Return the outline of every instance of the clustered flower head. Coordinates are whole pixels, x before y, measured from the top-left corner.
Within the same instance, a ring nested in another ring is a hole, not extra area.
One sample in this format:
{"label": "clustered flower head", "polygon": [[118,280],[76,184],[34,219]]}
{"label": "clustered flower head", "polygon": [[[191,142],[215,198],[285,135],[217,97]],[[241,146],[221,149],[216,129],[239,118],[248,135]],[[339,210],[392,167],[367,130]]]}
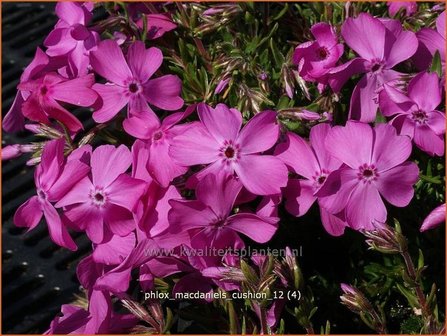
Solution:
{"label": "clustered flower head", "polygon": [[[77,274],[90,302],[86,309],[64,304],[61,315],[52,322],[49,333],[122,333],[136,326],[139,320],[130,314],[121,315],[114,310],[113,298],[124,298],[136,273],[141,289],[148,291],[155,289],[155,279],[179,275],[174,291],[200,291],[206,293],[219,289],[233,290],[241,287],[235,279],[243,279],[240,262],[228,256],[195,256],[182,253],[211,247],[241,249],[249,242],[268,243],[281,225],[278,208],[282,202],[292,216],[304,216],[315,202],[319,207],[322,225],[330,235],[339,236],[347,229],[373,231],[386,221],[390,207],[404,208],[412,201],[420,170],[412,158],[413,145],[430,156],[444,156],[445,113],[441,107],[444,75],[431,71],[426,55],[433,59],[437,51],[445,70],[445,12],[439,15],[435,28],[428,27],[416,32],[406,30],[399,20],[375,17],[367,13],[347,18],[339,28],[319,22],[311,27],[312,39],[297,46],[292,59],[300,76],[306,81],[317,84],[320,92],[328,90],[338,95],[349,79],[357,82],[351,95],[348,120],[335,123],[330,117],[322,119],[314,112],[306,110],[306,119],[313,122],[307,137],[286,129],[275,110],[264,110],[249,118],[233,106],[200,102],[184,105],[181,79],[168,70],[166,55],[152,42],[177,27],[168,14],[156,13],[143,6],[129,5],[129,28],[119,34],[102,34],[104,27],[91,25],[93,4],[62,2],[55,7],[59,22],[45,40],[45,50],[38,49],[33,60],[22,75],[14,103],[3,121],[4,131],[11,132],[27,129],[48,137],[41,145],[13,145],[3,149],[3,160],[33,152],[36,193],[16,210],[14,224],[33,231],[43,216],[54,244],[73,250],[78,248],[69,231],[84,232],[92,243],[92,252],[78,264]],[[119,135],[111,141],[91,141],[102,129],[113,125]],[[89,108],[96,126],[87,130],[78,118],[79,108]],[[361,301],[355,290],[344,285],[344,303],[352,306]],[[268,324],[273,327],[283,305],[279,300],[272,306]],[[405,73],[401,65],[412,60],[416,63],[415,72]],[[412,14],[413,6],[401,4],[407,16]],[[221,92],[231,79],[219,83],[216,93]],[[391,17],[399,11],[394,4],[389,7]],[[430,219],[421,230],[434,226]],[[169,256],[158,252],[170,250]],[[260,306],[254,310],[260,316]]]}

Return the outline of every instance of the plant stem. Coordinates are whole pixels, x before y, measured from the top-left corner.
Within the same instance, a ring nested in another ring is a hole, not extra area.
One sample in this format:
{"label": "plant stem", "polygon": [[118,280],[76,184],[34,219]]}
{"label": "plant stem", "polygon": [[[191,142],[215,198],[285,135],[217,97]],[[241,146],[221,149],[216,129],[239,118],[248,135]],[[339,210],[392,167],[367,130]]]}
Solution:
{"label": "plant stem", "polygon": [[406,268],[407,273],[414,283],[414,288],[419,304],[421,308],[423,318],[426,325],[429,333],[433,334],[437,333],[436,326],[435,322],[433,318],[433,314],[430,310],[427,304],[426,299],[424,294],[419,280],[417,280],[415,267],[410,255],[407,249],[406,249],[400,253],[405,262]]}
{"label": "plant stem", "polygon": [[261,327],[261,334],[268,334],[268,329],[267,322],[266,311],[264,307],[260,307]]}
{"label": "plant stem", "polygon": [[315,335],[315,332],[312,324],[310,323],[309,325],[305,327],[307,334],[314,335]]}

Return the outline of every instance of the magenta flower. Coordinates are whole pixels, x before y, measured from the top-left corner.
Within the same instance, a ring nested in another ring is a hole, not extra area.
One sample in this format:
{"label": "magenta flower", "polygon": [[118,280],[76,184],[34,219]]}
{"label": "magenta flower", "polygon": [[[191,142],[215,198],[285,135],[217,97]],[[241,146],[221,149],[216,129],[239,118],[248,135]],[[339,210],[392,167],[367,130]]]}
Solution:
{"label": "magenta flower", "polygon": [[400,134],[409,136],[420,149],[432,155],[443,156],[445,144],[443,134],[445,134],[446,120],[445,113],[437,110],[436,109],[442,101],[441,90],[438,76],[434,73],[428,73],[424,72],[418,74],[409,82],[407,95],[386,83],[383,90],[381,91],[379,97],[380,108],[384,116],[397,116],[390,122],[396,127]]}
{"label": "magenta flower", "polygon": [[438,51],[441,59],[443,74],[445,74],[446,50],[445,46],[446,42],[446,15],[444,10],[438,17],[436,21],[436,30],[428,28],[424,28],[417,32],[416,35],[419,41],[418,48],[413,58],[416,66],[421,70],[427,70],[431,63],[433,55]]}
{"label": "magenta flower", "polygon": [[37,166],[34,177],[37,190],[37,195],[32,197],[19,207],[14,216],[14,224],[19,227],[26,227],[29,231],[35,228],[38,224],[43,216],[45,217],[51,239],[58,245],[73,250],[77,249],[76,245],[70,236],[66,227],[64,226],[58,213],[51,203],[59,200],[62,196],[66,195],[69,190],[89,172],[89,167],[77,159],[69,158],[65,164],[64,160],[64,156],[63,152],[65,143],[63,139],[48,141],[44,148],[40,165]]}
{"label": "magenta flower", "polygon": [[389,14],[392,18],[393,17],[402,9],[404,16],[410,16],[414,14],[417,10],[417,2],[413,1],[406,2],[404,1],[391,1],[387,3]]}
{"label": "magenta flower", "polygon": [[131,164],[131,153],[123,144],[117,148],[111,145],[104,145],[95,149],[91,156],[91,176],[86,176],[81,180],[57,203],[56,207],[66,207],[65,215],[71,225],[81,230],[85,230],[89,238],[95,243],[102,243],[112,233],[122,237],[126,236],[136,228],[132,213],[139,199],[144,191],[145,185],[143,181],[132,178],[125,173]]}
{"label": "magenta flower", "polygon": [[396,20],[380,20],[366,13],[361,13],[356,19],[348,18],[342,26],[342,35],[348,45],[360,56],[334,69],[330,73],[329,83],[334,91],[338,92],[347,80],[356,73],[366,73],[355,87],[351,97],[349,118],[366,122],[371,122],[375,120],[377,109],[377,90],[385,83],[398,78],[401,74],[391,69],[396,65],[410,58],[415,52],[417,48],[417,38],[413,32],[403,30],[400,22]]}
{"label": "magenta flower", "polygon": [[[20,83],[24,83],[29,81],[38,79],[48,72],[57,70],[64,63],[60,60],[55,58],[50,58],[39,48],[37,48],[34,58],[28,66],[24,70],[20,78]],[[22,103],[30,96],[30,92],[25,90],[19,90],[17,93],[12,105],[8,112],[3,119],[2,125],[4,130],[8,132],[16,132],[24,129],[24,117],[22,113]]]}
{"label": "magenta flower", "polygon": [[[172,18],[168,14],[162,13],[164,14],[146,14],[147,22],[147,38],[151,40],[156,39],[162,37],[166,33],[175,29],[177,26],[172,20]],[[137,21],[137,25],[140,29],[144,29],[143,18]]]}
{"label": "magenta flower", "polygon": [[56,15],[60,18],[54,30],[50,32],[43,44],[48,48],[46,52],[49,56],[66,56],[68,63],[66,71],[70,77],[75,77],[87,74],[89,63],[89,52],[95,48],[100,39],[98,33],[90,30],[86,27],[92,16],[90,11],[85,4],[77,2],[59,2],[56,6]]}
{"label": "magenta flower", "polygon": [[62,305],[61,310],[62,316],[56,316],[51,323],[49,329],[43,334],[54,334],[58,335],[65,334],[117,334],[130,332],[132,328],[136,326],[139,321],[133,314],[118,314],[113,311],[110,295],[105,292],[97,291],[93,291],[89,298],[89,311],[74,305]]}
{"label": "magenta flower", "polygon": [[256,155],[259,153],[268,150],[276,143],[279,133],[279,127],[276,121],[276,111],[264,111],[255,116],[240,130],[242,123],[241,113],[235,109],[230,109],[223,104],[218,104],[214,109],[201,102],[198,106],[198,114],[201,122],[193,124],[180,135],[174,138],[170,150],[170,154],[180,165],[189,166],[203,164],[211,164],[197,175],[198,180],[211,173],[215,174],[222,172],[231,175],[235,173],[246,188],[251,192],[258,195],[279,194],[281,188],[287,184],[287,168],[278,158],[268,155]]}
{"label": "magenta flower", "polygon": [[209,174],[200,181],[195,190],[197,200],[172,200],[169,202],[172,208],[169,212],[168,217],[171,227],[171,232],[175,234],[180,232],[189,231],[191,238],[191,248],[203,248],[209,246],[217,248],[244,246],[239,236],[238,232],[247,236],[257,242],[264,243],[268,241],[272,237],[276,230],[276,225],[277,219],[273,218],[262,217],[252,213],[239,213],[232,215],[230,214],[237,196],[242,188],[241,184],[232,177],[218,178],[213,174]]}
{"label": "magenta flower", "polygon": [[422,225],[420,229],[421,232],[435,228],[444,223],[445,223],[446,217],[446,205],[445,203],[435,208],[424,220]]}
{"label": "magenta flower", "polygon": [[415,163],[407,161],[412,149],[409,137],[397,135],[394,127],[387,124],[380,124],[373,128],[366,124],[352,121],[348,121],[345,127],[339,126],[334,127],[327,135],[325,145],[329,153],[346,165],[328,175],[327,180],[316,194],[319,198],[320,205],[331,213],[336,214],[344,210],[346,214],[346,220],[350,227],[357,230],[363,229],[368,230],[374,229],[374,222],[385,223],[387,212],[381,196],[394,206],[401,207],[407,206],[414,194],[413,185],[418,179],[419,170]]}
{"label": "magenta flower", "polygon": [[169,183],[176,177],[186,173],[187,168],[178,164],[177,162],[173,160],[169,154],[169,149],[173,141],[174,137],[182,133],[186,125],[176,125],[182,120],[191,114],[195,109],[196,105],[191,105],[185,111],[172,114],[163,119],[162,123],[156,118],[151,118],[143,122],[139,117],[131,117],[124,121],[123,124],[128,133],[138,138],[147,140],[146,145],[149,151],[147,166],[148,170],[152,177],[156,179],[159,184],[164,187],[168,187]]}
{"label": "magenta flower", "polygon": [[149,239],[145,239],[138,242],[137,246],[130,253],[119,265],[100,276],[96,281],[93,288],[96,290],[107,291],[114,293],[123,293],[127,291],[131,278],[131,271],[138,268],[156,256],[156,252],[159,248],[153,240]]}
{"label": "magenta flower", "polygon": [[298,66],[300,76],[307,81],[317,81],[323,84],[327,84],[327,78],[326,74],[334,67],[342,55],[344,50],[343,45],[338,42],[338,38],[333,27],[327,23],[321,23],[313,24],[311,31],[316,40],[308,42],[298,45],[294,52],[293,59],[294,64]]}
{"label": "magenta flower", "polygon": [[162,109],[172,111],[183,107],[183,100],[179,96],[181,89],[181,81],[177,76],[167,75],[154,79],[150,79],[162,64],[163,56],[160,50],[154,47],[147,49],[142,41],[135,41],[129,48],[126,59],[115,40],[106,40],[101,42],[96,50],[90,53],[91,65],[95,71],[110,82],[105,84],[95,84],[94,88],[99,94],[102,99],[102,106],[92,114],[96,122],[106,122],[113,118],[122,108],[128,104],[128,117],[137,117],[141,119],[156,118],[155,114],[149,106],[148,103]]}
{"label": "magenta flower", "polygon": [[[290,179],[288,184],[283,193],[286,199],[285,205],[288,212],[298,217],[303,216],[317,199],[315,195],[325,182],[330,173],[340,168],[342,162],[329,154],[324,145],[327,135],[332,128],[327,124],[320,124],[311,128],[309,143],[297,135],[289,132],[287,135],[287,142],[279,144],[275,151],[275,155],[281,159],[285,164],[291,168],[293,172],[305,178],[303,179]],[[322,222],[328,233],[335,236],[343,234],[346,224],[342,219],[327,212],[324,208],[320,206],[320,210]]]}
{"label": "magenta flower", "polygon": [[78,106],[83,106],[85,107],[93,105],[97,98],[97,93],[91,88],[94,82],[94,75],[88,75],[69,80],[55,73],[48,73],[45,76],[35,80],[29,80],[18,85],[19,90],[28,91],[32,93],[22,105],[22,112],[24,116],[33,121],[49,124],[51,118],[61,122],[72,132],[77,132],[83,128],[82,123],[72,114],[58,103],[63,102]]}

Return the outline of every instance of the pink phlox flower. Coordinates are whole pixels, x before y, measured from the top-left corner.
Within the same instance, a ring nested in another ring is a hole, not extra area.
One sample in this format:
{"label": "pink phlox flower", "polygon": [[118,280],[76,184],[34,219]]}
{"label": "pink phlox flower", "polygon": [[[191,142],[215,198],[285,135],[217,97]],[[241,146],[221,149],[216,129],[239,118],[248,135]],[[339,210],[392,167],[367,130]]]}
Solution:
{"label": "pink phlox flower", "polygon": [[[291,132],[287,133],[287,141],[278,145],[274,154],[282,160],[296,174],[302,177],[289,179],[289,182],[283,193],[286,199],[285,206],[288,212],[298,217],[306,214],[310,208],[318,198],[316,194],[326,181],[329,174],[341,167],[342,162],[330,154],[324,145],[327,136],[332,128],[327,124],[319,124],[311,128],[309,142],[306,141],[299,136]],[[324,209],[319,202],[321,218],[323,225],[328,233],[335,236],[342,235],[347,224],[338,216],[334,216]]]}
{"label": "pink phlox flower", "polygon": [[89,55],[90,51],[95,49],[100,39],[98,32],[89,30],[86,26],[91,19],[92,14],[85,4],[78,2],[59,2],[56,6],[56,15],[60,18],[54,30],[50,32],[44,42],[47,49],[46,53],[50,56],[63,56],[67,57],[68,64],[65,72],[71,77],[83,76],[87,74],[89,65]]}
{"label": "pink phlox flower", "polygon": [[73,186],[87,175],[90,169],[86,164],[74,158],[70,159],[64,160],[64,149],[65,143],[64,139],[49,141],[45,146],[42,153],[41,163],[37,166],[34,176],[35,183],[37,190],[37,195],[32,197],[18,208],[14,216],[14,225],[21,227],[26,227],[29,231],[35,228],[43,216],[45,217],[51,239],[58,245],[73,250],[77,249],[76,245],[70,236],[57,211],[52,204],[56,202],[66,195]]}
{"label": "pink phlox flower", "polygon": [[[128,117],[138,117],[143,120],[153,119],[157,118],[153,110],[149,107],[148,103],[164,110],[173,111],[183,107],[183,100],[180,96],[181,82],[177,76],[167,75],[152,79],[151,78],[161,65],[163,60],[162,52],[157,48],[153,47],[146,49],[144,43],[140,41],[133,42],[128,51],[126,58],[115,40],[106,40],[101,42],[96,50],[90,53],[90,59],[93,70],[110,82],[103,84],[95,84],[94,88],[101,97],[99,108],[94,112],[93,117],[96,122],[106,122],[113,118],[122,108],[128,105]],[[132,133],[132,129],[127,129],[127,124],[123,124],[127,132]]]}
{"label": "pink phlox flower", "polygon": [[209,164],[193,178],[199,182],[205,175],[221,173],[231,175],[237,175],[245,188],[257,195],[271,195],[280,193],[280,188],[287,184],[287,169],[283,163],[275,157],[270,155],[259,155],[260,152],[266,151],[274,146],[278,138],[279,132],[279,126],[276,119],[276,111],[264,111],[254,116],[241,130],[242,116],[240,112],[235,109],[230,109],[223,104],[218,104],[215,109],[201,102],[198,106],[198,114],[201,122],[192,123],[189,128],[173,139],[169,152],[173,159],[183,166],[190,166],[202,164]]}
{"label": "pink phlox flower", "polygon": [[208,247],[219,249],[230,247],[240,247],[244,245],[237,233],[242,233],[257,242],[263,243],[269,241],[277,229],[276,223],[277,219],[262,217],[252,213],[241,213],[231,214],[235,200],[242,187],[239,181],[231,177],[217,177],[210,173],[196,186],[196,200],[173,200],[169,202],[172,207],[168,214],[172,234],[187,230],[191,237],[191,247],[195,249],[204,249]]}
{"label": "pink phlox flower", "polygon": [[138,117],[132,117],[124,121],[124,126],[130,134],[138,138],[146,140],[146,146],[149,152],[148,154],[147,167],[149,173],[162,187],[167,187],[172,180],[177,177],[186,173],[187,168],[177,163],[169,154],[169,150],[175,136],[182,134],[186,127],[184,124],[178,126],[178,123],[189,116],[195,109],[195,105],[191,105],[183,112],[174,113],[164,118],[161,122],[156,118],[149,118],[149,120],[142,120]]}
{"label": "pink phlox flower", "polygon": [[334,28],[328,23],[321,22],[313,25],[311,28],[311,32],[315,39],[315,41],[311,41],[298,45],[293,54],[293,63],[298,66],[298,70],[301,77],[307,81],[317,81],[324,84],[328,83],[326,74],[334,67],[344,52],[344,47],[339,41]]}
{"label": "pink phlox flower", "polygon": [[[20,78],[20,83],[38,79],[46,73],[59,69],[66,62],[60,58],[50,58],[39,48],[37,48],[34,58],[28,66],[24,70]],[[8,132],[15,132],[23,130],[25,120],[22,111],[22,104],[30,95],[29,91],[19,89],[16,95],[11,107],[3,119],[2,125],[4,130]]]}
{"label": "pink phlox flower", "polygon": [[419,178],[419,169],[414,162],[406,161],[411,153],[412,147],[410,137],[397,135],[395,128],[388,124],[380,124],[373,128],[367,124],[353,121],[348,121],[345,127],[339,126],[333,127],[326,136],[325,147],[332,156],[344,163],[341,168],[330,173],[327,177],[325,182],[316,194],[322,207],[333,215],[345,210],[346,220],[349,226],[356,230],[373,230],[375,222],[386,223],[387,213],[382,197],[394,206],[401,207],[408,205],[414,194],[413,186]]}
{"label": "pink phlox flower", "polygon": [[85,230],[89,238],[96,244],[102,243],[110,236],[110,232],[121,237],[125,237],[136,228],[133,213],[137,204],[145,189],[144,181],[130,177],[126,172],[131,164],[131,154],[128,148],[122,145],[117,148],[111,145],[104,145],[95,149],[91,155],[91,175],[83,178],[55,205],[59,208],[63,207],[67,210],[63,213],[70,224],[80,230]]}
{"label": "pink phlox flower", "polygon": [[22,105],[22,112],[25,117],[33,121],[48,124],[50,123],[50,118],[54,119],[62,123],[72,132],[77,132],[83,128],[82,123],[72,114],[62,106],[59,102],[67,103],[73,105],[86,107],[93,105],[98,97],[97,93],[91,88],[94,82],[94,75],[88,75],[68,80],[61,76],[52,72],[45,75],[39,79],[26,81],[19,84],[18,90],[29,91],[31,94]]}
{"label": "pink phlox flower", "polygon": [[379,95],[379,103],[383,116],[394,116],[390,123],[398,130],[401,135],[407,135],[413,140],[417,147],[431,155],[443,156],[444,152],[444,136],[446,129],[446,120],[445,113],[435,109],[440,105],[442,100],[440,82],[438,76],[434,73],[421,72],[411,79],[406,94],[391,84],[384,84],[384,88]]}
{"label": "pink phlox flower", "polygon": [[396,65],[408,59],[417,51],[417,37],[412,31],[404,31],[400,22],[396,20],[375,18],[367,13],[360,13],[357,18],[348,18],[343,24],[341,33],[345,41],[359,56],[342,65],[337,67],[330,71],[329,85],[337,93],[352,75],[360,73],[366,73],[357,84],[351,96],[349,118],[366,122],[371,122],[375,120],[378,105],[377,100],[377,91],[384,83],[398,78],[401,74],[391,69]]}

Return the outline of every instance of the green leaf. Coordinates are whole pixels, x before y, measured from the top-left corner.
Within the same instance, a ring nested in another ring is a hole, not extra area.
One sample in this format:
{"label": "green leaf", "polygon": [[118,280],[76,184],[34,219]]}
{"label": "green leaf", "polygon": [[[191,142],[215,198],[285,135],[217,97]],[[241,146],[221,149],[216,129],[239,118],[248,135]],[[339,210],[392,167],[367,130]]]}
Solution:
{"label": "green leaf", "polygon": [[433,72],[436,73],[441,79],[442,75],[442,64],[439,51],[437,50],[434,55],[433,58],[432,63],[430,67],[430,72]]}
{"label": "green leaf", "polygon": [[424,258],[423,253],[421,249],[419,249],[418,265],[418,269],[422,269],[424,266]]}
{"label": "green leaf", "polygon": [[411,307],[416,308],[420,308],[419,305],[418,301],[416,297],[413,293],[412,291],[397,283],[396,286],[400,293],[404,296],[405,296]]}
{"label": "green leaf", "polygon": [[276,43],[275,43],[273,38],[271,38],[269,42],[270,47],[275,63],[278,68],[281,68],[282,66],[285,62],[285,58],[284,57],[277,47]]}

